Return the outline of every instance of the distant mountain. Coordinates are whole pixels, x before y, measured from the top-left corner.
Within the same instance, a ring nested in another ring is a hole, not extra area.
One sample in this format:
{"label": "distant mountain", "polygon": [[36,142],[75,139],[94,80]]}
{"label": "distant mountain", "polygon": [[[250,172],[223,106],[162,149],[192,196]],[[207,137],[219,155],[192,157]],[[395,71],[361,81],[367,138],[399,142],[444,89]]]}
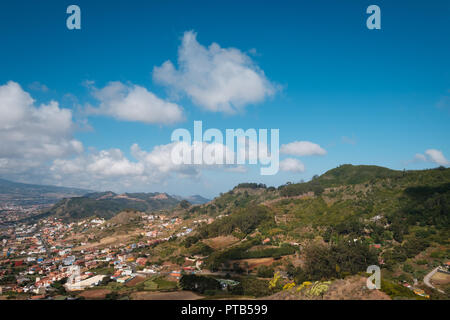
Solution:
{"label": "distant mountain", "polygon": [[204,204],[212,200],[206,198],[199,195],[195,195],[187,197],[178,196],[174,195],[173,197],[181,201],[182,200],[186,200],[190,203],[195,205],[198,204]]}
{"label": "distant mountain", "polygon": [[108,219],[125,210],[133,210],[147,212],[164,209],[170,209],[174,207],[179,203],[178,199],[164,193],[128,193],[118,194],[108,191],[104,192],[89,193],[81,197],[75,197],[61,200],[41,216],[52,216],[59,217],[67,221],[76,220],[95,216]]}
{"label": "distant mountain", "polygon": [[63,198],[80,196],[93,191],[83,189],[63,187],[29,184],[14,182],[8,180],[0,179],[0,202],[21,206],[22,205],[42,205],[55,203]]}

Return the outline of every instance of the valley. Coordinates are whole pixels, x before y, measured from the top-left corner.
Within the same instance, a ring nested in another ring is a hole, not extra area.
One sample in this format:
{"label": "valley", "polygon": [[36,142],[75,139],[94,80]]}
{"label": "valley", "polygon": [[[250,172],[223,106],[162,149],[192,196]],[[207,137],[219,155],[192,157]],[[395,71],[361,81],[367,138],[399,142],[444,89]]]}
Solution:
{"label": "valley", "polygon": [[[416,171],[396,171],[381,167],[343,165],[313,178],[310,182],[288,183],[277,188],[255,183],[243,183],[206,203],[194,204],[163,193],[137,194],[93,193],[61,200],[35,217],[12,225],[5,225],[0,234],[2,257],[0,261],[0,284],[3,297],[9,299],[161,299],[176,296],[181,299],[246,299],[308,300],[323,299],[448,299],[450,286],[449,259],[450,169],[440,168]],[[368,265],[381,266],[381,290],[371,290],[364,287]],[[75,268],[79,274],[79,279],[68,285]],[[84,287],[73,290],[78,280]],[[426,277],[434,269],[439,271]]]}

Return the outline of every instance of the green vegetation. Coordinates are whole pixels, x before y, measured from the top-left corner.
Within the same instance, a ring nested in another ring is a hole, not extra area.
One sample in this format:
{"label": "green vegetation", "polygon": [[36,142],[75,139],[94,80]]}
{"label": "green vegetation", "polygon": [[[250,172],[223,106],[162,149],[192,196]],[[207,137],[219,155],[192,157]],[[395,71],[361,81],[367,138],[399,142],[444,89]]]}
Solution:
{"label": "green vegetation", "polygon": [[401,177],[404,173],[400,171],[397,171],[382,167],[370,165],[360,165],[356,166],[349,164],[345,164],[328,171],[319,177],[316,181],[324,187],[334,187],[344,185],[350,185],[361,184],[367,182],[373,182],[378,179],[395,178]]}
{"label": "green vegetation", "polygon": [[[254,183],[243,183],[205,205],[195,206],[186,201],[169,200],[158,205],[149,203],[151,196],[146,194],[127,194],[129,198],[139,199],[144,211],[153,206],[176,206],[173,214],[185,218],[186,228],[197,214],[201,219],[216,217],[213,223],[200,225],[187,237],[174,238],[144,249],[146,256],[154,258],[161,265],[165,260],[183,266],[186,257],[197,255],[206,256],[203,267],[212,271],[222,270],[231,274],[227,277],[239,281],[239,285],[222,290],[218,281],[211,277],[183,275],[179,285],[184,289],[208,295],[220,296],[226,294],[259,297],[272,294],[283,287],[277,286],[270,290],[267,281],[259,278],[271,278],[286,271],[289,278],[299,284],[308,281],[325,281],[365,272],[368,265],[382,265],[384,276],[382,290],[394,298],[418,298],[412,291],[398,284],[402,281],[412,283],[414,279],[422,279],[429,270],[450,258],[448,234],[450,230],[450,169],[443,168],[417,171],[397,171],[375,166],[361,166],[343,165],[307,182],[286,184],[277,189]],[[108,193],[89,195],[61,203],[53,209],[56,215],[73,218],[90,213],[110,215],[131,199],[117,199]],[[156,276],[136,285],[139,290],[172,290],[177,288],[177,284]],[[270,266],[261,266],[265,261],[244,264],[243,259],[256,259],[268,257],[278,259]],[[107,283],[105,287],[128,294],[132,289]],[[139,220],[139,216],[129,214],[114,219],[126,218],[130,223]],[[101,266],[92,271],[98,273],[111,273],[107,266]],[[257,264],[256,275],[250,273],[249,264]],[[115,226],[116,230],[129,231],[125,226]],[[17,268],[10,266],[12,271],[17,272]],[[267,237],[271,241],[262,243]],[[4,276],[0,281],[9,280]],[[319,287],[317,294],[323,293]]]}
{"label": "green vegetation", "polygon": [[260,266],[257,270],[257,276],[263,278],[272,278],[274,275],[274,269],[270,267],[266,266],[262,265],[264,266]]}
{"label": "green vegetation", "polygon": [[422,297],[417,296],[413,291],[398,284],[385,280],[381,279],[381,291],[385,292],[387,294],[393,299],[419,299]]}
{"label": "green vegetation", "polygon": [[258,298],[258,297],[269,296],[274,292],[269,289],[269,280],[262,280],[257,278],[253,276],[245,276],[247,277],[242,277],[235,279],[241,283],[235,286],[230,289],[231,294],[235,295],[239,295],[252,296]]}
{"label": "green vegetation", "polygon": [[180,285],[183,290],[189,290],[203,294],[207,291],[213,291],[221,289],[220,282],[215,279],[211,277],[204,276],[190,275],[183,275],[180,280]]}
{"label": "green vegetation", "polygon": [[86,218],[87,217],[96,216],[102,218],[109,219],[121,211],[131,210],[144,212],[148,212],[157,210],[173,208],[180,202],[176,199],[167,195],[162,198],[155,198],[159,193],[135,193],[125,194],[119,198],[114,192],[105,192],[103,193],[91,193],[81,197],[76,197],[62,200],[56,204],[48,211],[40,216],[56,216],[68,221]]}
{"label": "green vegetation", "polygon": [[261,258],[272,257],[276,259],[286,255],[290,255],[295,253],[296,252],[296,248],[288,244],[283,244],[279,247],[265,248],[266,249],[247,251],[241,253],[238,259],[244,259]]}
{"label": "green vegetation", "polygon": [[337,244],[325,245],[321,245],[313,244],[304,249],[305,259],[305,263],[303,268],[299,267],[295,268],[292,265],[288,267],[288,272],[292,278],[294,278],[296,283],[301,283],[305,281],[325,280],[335,278],[341,278],[346,275],[355,274],[361,271],[365,271],[368,265],[377,264],[377,255],[375,251],[370,249],[368,245],[360,242],[343,242]]}
{"label": "green vegetation", "polygon": [[261,206],[251,206],[251,207],[236,210],[232,215],[221,218],[215,221],[211,224],[200,227],[197,233],[201,239],[216,237],[222,235],[229,235],[233,233],[233,231],[238,230],[245,234],[249,234],[255,230],[259,226],[264,223],[274,223],[273,216],[267,207]]}
{"label": "green vegetation", "polygon": [[[406,261],[407,259],[415,256],[422,251],[427,248],[429,244],[425,241],[417,239],[411,239],[406,241],[401,245],[396,246],[389,250],[384,253],[383,256],[385,260],[385,264],[387,268],[392,270],[394,266],[398,263]],[[412,272],[410,267],[409,270],[405,272]]]}
{"label": "green vegetation", "polygon": [[296,249],[294,247],[287,244],[284,244],[279,247],[262,249],[260,250],[248,250],[252,247],[261,243],[261,239],[257,237],[258,238],[252,238],[248,237],[247,239],[239,244],[229,248],[220,251],[216,251],[211,254],[208,258],[206,262],[206,267],[209,269],[214,271],[219,270],[224,263],[231,260],[240,260],[245,259],[260,258],[271,257],[278,258],[285,255],[289,255],[295,253]]}
{"label": "green vegetation", "polygon": [[198,242],[190,248],[189,252],[193,255],[199,255],[206,256],[210,255],[213,251],[213,249],[204,243],[202,242]]}
{"label": "green vegetation", "polygon": [[[204,266],[212,271],[221,269],[243,272],[240,266],[230,262],[241,259],[271,257],[279,257],[295,253],[295,247],[287,246],[286,242],[315,243],[323,239],[326,244],[306,246],[300,253],[305,263],[302,268],[289,267],[289,274],[298,281],[340,278],[363,271],[371,264],[379,264],[378,259],[385,261],[383,267],[400,273],[404,279],[423,278],[427,268],[449,259],[448,248],[432,251],[430,257],[433,261],[421,259],[409,262],[429,247],[448,246],[449,242],[450,210],[450,169],[441,168],[416,171],[397,171],[375,166],[363,166],[343,165],[307,182],[286,184],[276,189],[252,183],[244,183],[217,198],[197,212],[225,216],[208,225],[201,226],[196,233],[184,240],[184,246],[197,254],[209,255]],[[215,250],[205,245],[199,240],[228,235],[235,236],[242,241],[225,249]],[[267,237],[271,238],[271,244],[282,244],[277,247],[261,247],[261,240]],[[261,267],[258,273],[261,277],[273,274],[272,270]],[[374,243],[381,249],[369,248]],[[301,198],[295,196],[309,194]]]}
{"label": "green vegetation", "polygon": [[309,193],[313,191],[314,195],[319,195],[323,193],[324,189],[316,180],[312,180],[312,181],[306,183],[294,184],[287,184],[279,187],[280,192],[281,196],[288,197],[296,196]]}
{"label": "green vegetation", "polygon": [[177,284],[176,282],[167,280],[162,277],[158,277],[152,281],[157,285],[157,289],[160,290],[164,291],[165,290],[173,290],[177,288]]}
{"label": "green vegetation", "polygon": [[240,183],[234,188],[236,189],[243,188],[256,189],[260,188],[265,189],[267,188],[265,184],[259,183]]}

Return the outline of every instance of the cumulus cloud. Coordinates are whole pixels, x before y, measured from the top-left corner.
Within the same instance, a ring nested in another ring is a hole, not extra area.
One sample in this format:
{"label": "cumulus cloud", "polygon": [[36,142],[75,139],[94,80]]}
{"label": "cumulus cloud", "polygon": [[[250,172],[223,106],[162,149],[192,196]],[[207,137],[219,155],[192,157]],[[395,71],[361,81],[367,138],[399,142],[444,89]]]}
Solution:
{"label": "cumulus cloud", "polygon": [[101,114],[111,116],[120,120],[142,122],[152,124],[172,124],[182,121],[184,117],[182,108],[178,105],[159,98],[154,94],[143,87],[136,85],[126,85],[120,82],[111,82],[102,89],[93,88],[93,95],[100,103],[99,108],[89,108],[88,112],[94,114]]}
{"label": "cumulus cloud", "polygon": [[450,165],[450,161],[446,159],[447,158],[443,155],[442,151],[434,149],[429,149],[425,151],[425,154],[416,154],[413,160],[413,162],[431,162],[435,163],[439,165],[446,166]]}
{"label": "cumulus cloud", "polygon": [[442,152],[442,151],[434,149],[429,149],[425,151],[425,154],[428,156],[429,160],[440,165],[444,165],[445,166],[450,164],[450,163],[445,157]]}
{"label": "cumulus cloud", "polygon": [[305,170],[305,167],[303,163],[297,159],[291,158],[286,158],[280,162],[280,170],[283,171],[293,172],[297,173],[306,171]]}
{"label": "cumulus cloud", "polygon": [[109,150],[103,150],[97,153],[72,160],[63,160],[59,159],[55,160],[51,170],[59,169],[59,172],[63,173],[78,174],[84,171],[95,176],[116,177],[131,175],[138,175],[143,174],[144,170],[143,165],[139,163],[134,163],[128,160],[119,149],[113,149]]}
{"label": "cumulus cloud", "polygon": [[54,158],[63,157],[83,152],[83,144],[72,137],[74,127],[71,110],[60,108],[58,102],[54,101],[35,107],[35,101],[18,83],[11,81],[6,84],[0,86],[0,139],[1,143],[0,154],[0,173],[9,174],[26,171],[31,168],[37,168],[47,161]]}
{"label": "cumulus cloud", "polygon": [[201,45],[197,40],[197,34],[192,31],[186,31],[178,51],[178,70],[171,61],[166,61],[159,67],[155,67],[153,71],[153,77],[155,81],[172,89],[176,92],[181,92],[187,95],[194,103],[207,110],[217,112],[233,113],[248,104],[257,103],[274,94],[277,87],[267,79],[263,72],[252,60],[248,55],[235,48],[221,48],[217,43],[213,43],[208,47]]}
{"label": "cumulus cloud", "polygon": [[[120,189],[132,186],[132,187],[166,183],[171,177],[182,178],[200,178],[202,169],[222,170],[242,173],[246,170],[243,166],[207,164],[208,163],[194,164],[194,148],[201,148],[204,154],[210,153],[214,156],[215,152],[225,155],[226,149],[224,145],[213,143],[195,142],[190,145],[183,142],[173,142],[168,144],[158,145],[149,151],[142,150],[138,144],[133,144],[129,150],[134,159],[128,159],[120,149],[114,149],[97,151],[93,150],[89,152],[70,159],[57,159],[53,161],[49,171],[52,178],[58,185],[58,181],[70,181],[72,185],[94,189],[111,189],[111,186]],[[174,150],[182,150],[183,147],[188,152],[190,161],[186,163],[177,163],[173,158]]]}
{"label": "cumulus cloud", "polygon": [[280,153],[289,155],[300,156],[324,155],[326,154],[326,150],[325,150],[317,144],[307,141],[295,141],[290,143],[282,145],[280,149]]}

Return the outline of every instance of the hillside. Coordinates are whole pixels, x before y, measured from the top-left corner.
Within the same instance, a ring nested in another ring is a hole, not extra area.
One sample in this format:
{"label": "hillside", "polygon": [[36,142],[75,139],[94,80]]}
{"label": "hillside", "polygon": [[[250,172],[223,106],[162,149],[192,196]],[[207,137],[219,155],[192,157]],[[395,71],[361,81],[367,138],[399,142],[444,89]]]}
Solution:
{"label": "hillside", "polygon": [[[255,274],[263,264],[269,270],[285,270],[295,282],[312,281],[342,277],[364,271],[371,264],[381,264],[385,277],[397,286],[386,291],[393,297],[405,294],[397,284],[405,281],[412,284],[414,279],[419,279],[419,287],[425,289],[422,279],[433,267],[445,263],[450,257],[450,247],[448,235],[450,231],[450,169],[442,168],[412,171],[397,171],[375,166],[360,166],[344,165],[329,171],[305,183],[289,183],[276,188],[258,184],[244,183],[204,205],[187,208],[181,215],[186,219],[197,219],[203,216],[215,218],[213,223],[200,225],[183,243],[189,254],[199,253],[207,256],[205,268],[227,272],[247,269],[249,264]],[[237,239],[230,246],[212,246],[217,240],[231,238]]]}
{"label": "hillside", "polygon": [[101,193],[91,193],[81,197],[75,197],[61,200],[42,215],[47,216],[52,216],[61,218],[66,221],[82,219],[87,217],[96,216],[101,218],[110,219],[118,213],[127,209],[144,212],[148,212],[158,210],[174,208],[180,201],[164,193],[130,193],[118,194],[111,192],[103,192]]}
{"label": "hillside", "polygon": [[[206,215],[214,217],[221,216],[238,216],[242,210],[261,205],[269,209],[277,221],[278,225],[284,227],[279,232],[295,237],[306,237],[298,228],[309,226],[313,227],[338,226],[345,221],[352,222],[369,220],[374,217],[387,219],[392,224],[390,228],[397,228],[400,219],[406,220],[409,225],[415,224],[433,226],[439,229],[448,228],[449,224],[448,206],[450,187],[450,169],[441,168],[415,171],[397,171],[375,166],[360,166],[344,165],[331,170],[308,182],[295,184],[289,183],[277,188],[254,184],[241,184],[204,205],[190,207],[186,212],[186,216]],[[403,232],[394,230],[396,234]]]}
{"label": "hillside", "polygon": [[8,203],[8,204],[20,206],[26,205],[52,204],[63,198],[79,196],[83,195],[92,191],[82,189],[52,186],[29,184],[14,182],[2,179],[0,179],[0,202]]}
{"label": "hillside", "polygon": [[[255,183],[241,183],[231,190],[206,203],[196,205],[164,193],[134,193],[116,194],[112,192],[91,193],[84,196],[62,200],[42,216],[51,216],[70,221],[96,216],[110,219],[104,224],[97,225],[88,219],[80,222],[64,240],[74,244],[77,250],[108,248],[115,245],[127,248],[134,257],[145,257],[150,265],[169,271],[187,267],[194,268],[199,272],[184,284],[193,291],[197,284],[206,286],[200,294],[238,296],[275,299],[414,299],[448,299],[449,293],[448,278],[440,279],[440,292],[430,289],[423,279],[433,269],[446,263],[450,258],[449,234],[450,230],[450,169],[442,168],[412,171],[397,171],[375,166],[361,166],[343,165],[314,178],[309,182],[288,183],[277,188]],[[379,265],[382,273],[382,286],[380,291],[369,291],[364,288],[368,265]],[[217,291],[217,281],[212,281],[211,277],[226,277],[240,283],[226,292]],[[320,296],[310,296],[311,283],[330,285],[328,292]],[[143,213],[162,209],[165,214],[157,215],[153,219],[145,218]],[[416,294],[421,290],[426,293],[423,297]],[[277,276],[277,285],[270,285]]]}
{"label": "hillside", "polygon": [[347,278],[333,281],[329,284],[326,292],[322,295],[317,295],[311,294],[307,288],[295,287],[289,290],[284,290],[268,297],[264,297],[265,300],[391,300],[391,298],[384,292],[376,290],[370,290],[366,288],[366,277],[356,275]]}
{"label": "hillside", "polygon": [[403,173],[400,171],[392,170],[387,168],[371,165],[359,165],[355,166],[350,164],[346,164],[330,170],[326,172],[317,179],[319,183],[323,186],[329,187],[343,185],[352,185],[375,180],[375,179],[396,178],[401,177]]}
{"label": "hillside", "polygon": [[126,210],[127,211],[122,211],[117,214],[107,221],[112,224],[121,225],[128,224],[135,221],[139,221],[142,219],[143,213],[138,211]]}

